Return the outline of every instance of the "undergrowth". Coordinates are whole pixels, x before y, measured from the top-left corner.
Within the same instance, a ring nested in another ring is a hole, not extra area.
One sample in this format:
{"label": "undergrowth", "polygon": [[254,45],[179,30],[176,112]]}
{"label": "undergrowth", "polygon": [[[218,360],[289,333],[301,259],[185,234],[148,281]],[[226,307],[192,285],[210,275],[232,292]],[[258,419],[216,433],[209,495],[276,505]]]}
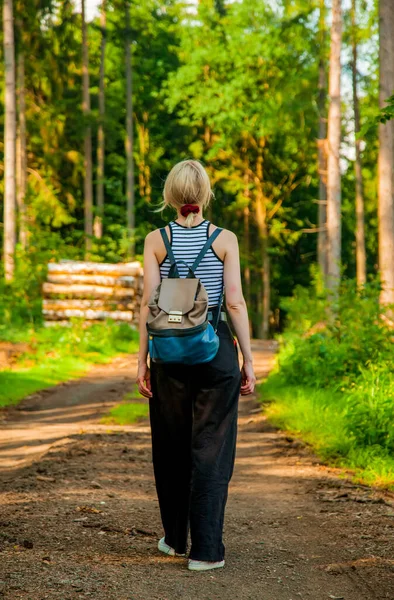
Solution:
{"label": "undergrowth", "polygon": [[24,342],[28,345],[28,349],[18,360],[12,369],[7,369],[0,371],[0,406],[16,403],[27,395],[75,377],[81,376],[93,364],[104,363],[110,360],[115,354],[134,352],[138,350],[138,334],[126,324],[116,324],[110,321],[104,323],[84,326],[82,320],[74,319],[71,327],[32,328],[12,327],[6,326],[0,329],[0,339],[13,342]]}
{"label": "undergrowth", "polygon": [[267,413],[272,422],[280,427],[294,432],[310,443],[319,456],[330,463],[353,470],[358,481],[394,488],[394,374],[392,370],[394,332],[387,326],[382,309],[379,305],[379,285],[373,282],[368,284],[360,292],[353,281],[345,281],[342,286],[338,300],[330,303],[322,287],[316,281],[313,290],[298,288],[293,298],[283,303],[287,311],[288,325],[280,340],[281,345],[276,368],[262,387],[262,399],[268,402]]}

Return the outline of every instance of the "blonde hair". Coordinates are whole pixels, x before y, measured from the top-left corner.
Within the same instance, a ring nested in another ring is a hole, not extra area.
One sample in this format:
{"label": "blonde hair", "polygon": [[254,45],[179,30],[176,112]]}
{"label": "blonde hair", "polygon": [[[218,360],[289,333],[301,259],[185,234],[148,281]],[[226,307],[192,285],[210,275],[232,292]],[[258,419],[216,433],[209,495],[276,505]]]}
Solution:
{"label": "blonde hair", "polygon": [[[196,204],[202,209],[208,205],[213,195],[209,178],[205,169],[199,161],[188,159],[177,163],[171,170],[166,179],[163,192],[163,200],[162,209],[170,206],[179,211],[184,204]],[[185,227],[191,227],[194,221],[196,214],[191,212],[186,218],[185,223]]]}

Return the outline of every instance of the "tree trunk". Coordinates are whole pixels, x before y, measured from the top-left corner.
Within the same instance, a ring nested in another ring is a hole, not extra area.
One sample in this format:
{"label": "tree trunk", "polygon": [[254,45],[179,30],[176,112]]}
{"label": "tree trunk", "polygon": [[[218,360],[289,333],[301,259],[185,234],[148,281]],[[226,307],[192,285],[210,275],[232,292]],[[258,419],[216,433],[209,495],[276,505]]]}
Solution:
{"label": "tree trunk", "polygon": [[46,320],[57,322],[72,318],[83,318],[86,320],[101,320],[112,319],[117,321],[128,322],[134,321],[133,320],[134,315],[132,311],[121,311],[86,309],[67,309],[60,311],[52,310],[44,308],[42,312]]}
{"label": "tree trunk", "polygon": [[264,275],[262,267],[259,271],[261,275],[258,279],[257,285],[256,286],[257,290],[256,307],[257,318],[254,324],[255,334],[258,339],[263,339],[263,320],[258,316],[263,315],[263,298],[264,294],[263,285]]}
{"label": "tree trunk", "polygon": [[81,0],[82,14],[82,68],[83,100],[82,107],[85,120],[84,145],[84,167],[85,171],[84,178],[84,211],[85,221],[84,225],[85,235],[85,243],[86,253],[88,254],[91,247],[93,231],[93,195],[92,172],[92,152],[91,127],[89,122],[90,114],[89,74],[88,42],[87,35],[87,26],[85,16],[85,0]]}
{"label": "tree trunk", "polygon": [[259,233],[261,249],[262,279],[263,288],[262,293],[261,325],[259,328],[262,339],[267,339],[269,330],[270,291],[269,257],[268,256],[268,236],[266,199],[263,190],[263,149],[266,141],[262,138],[259,140],[257,150],[258,154],[256,162],[256,174],[255,178],[256,188],[256,219]]}
{"label": "tree trunk", "polygon": [[250,287],[251,283],[250,274],[250,265],[249,261],[250,257],[250,211],[249,206],[245,206],[243,211],[244,223],[244,249],[245,263],[244,270],[245,292],[246,302],[249,307],[250,301]]}
{"label": "tree trunk", "polygon": [[105,84],[104,80],[105,74],[105,59],[106,37],[106,0],[102,0],[100,21],[101,31],[101,52],[100,63],[99,86],[99,119],[97,143],[97,213],[94,225],[94,236],[101,239],[103,232],[104,198],[104,186],[105,144],[104,119],[105,119]]}
{"label": "tree trunk", "polygon": [[268,238],[263,248],[263,313],[264,317],[263,322],[262,335],[263,339],[269,339],[269,329],[270,307],[270,298],[271,294],[270,285],[270,264],[268,250]]}
{"label": "tree trunk", "polygon": [[134,309],[136,306],[135,298],[123,300],[122,299],[113,301],[106,299],[98,299],[94,300],[86,299],[69,299],[65,300],[61,299],[52,298],[48,299],[42,299],[43,309],[59,311],[69,309],[81,309],[85,310],[90,309],[117,310],[127,310]]}
{"label": "tree trunk", "polygon": [[131,49],[130,2],[126,0],[126,10],[125,21],[126,25],[125,38],[125,59],[126,81],[126,149],[127,171],[126,196],[127,202],[127,226],[130,239],[129,253],[132,258],[134,255],[134,239],[135,217],[134,180],[133,140],[133,113],[132,90],[132,74]]}
{"label": "tree trunk", "polygon": [[142,269],[139,262],[123,263],[114,264],[108,263],[101,263],[78,261],[61,261],[58,263],[47,263],[48,274],[95,274],[117,276],[117,277],[126,276],[142,277]]}
{"label": "tree trunk", "polygon": [[[379,251],[379,265],[382,284],[382,290],[380,299],[382,304],[394,304],[394,209],[393,192],[394,148],[393,121],[379,124],[378,192]],[[380,44],[379,59],[380,75],[379,106],[383,107],[388,97],[392,95],[394,87],[394,53],[392,37],[394,28],[394,6],[391,0],[380,0],[379,7],[379,22]]]}
{"label": "tree trunk", "polygon": [[326,281],[328,268],[327,262],[328,258],[327,247],[327,192],[326,188],[327,180],[327,166],[326,143],[327,128],[326,125],[327,120],[326,111],[326,96],[327,92],[326,85],[326,75],[324,45],[326,32],[325,19],[325,11],[324,0],[320,0],[320,49],[318,95],[319,124],[318,133],[318,161],[319,183],[318,225],[318,262],[324,281]]}
{"label": "tree trunk", "polygon": [[147,203],[151,203],[151,195],[152,191],[151,186],[151,177],[150,168],[148,161],[150,142],[150,137],[148,124],[149,116],[149,112],[144,111],[141,123],[136,122],[139,142],[139,164],[138,168],[139,176],[139,194]]}
{"label": "tree trunk", "polygon": [[362,170],[360,140],[357,136],[360,130],[360,116],[357,83],[357,43],[356,8],[356,0],[352,0],[351,14],[352,26],[352,56],[353,54],[352,67],[353,101],[354,113],[355,141],[355,170],[356,204],[356,256],[357,284],[362,287],[366,282],[366,258],[365,237],[364,214],[364,204],[363,189]]}
{"label": "tree trunk", "polygon": [[16,165],[17,181],[17,193],[16,197],[19,214],[19,241],[23,249],[26,249],[27,245],[26,208],[25,201],[27,182],[27,164],[26,141],[26,117],[25,94],[25,73],[24,54],[22,50],[18,55],[17,74],[17,87],[19,124],[17,140],[17,161]]}
{"label": "tree trunk", "polygon": [[90,284],[95,285],[129,287],[135,287],[135,277],[131,276],[120,276],[122,277],[108,275],[90,274],[56,274],[48,273],[47,278],[47,282],[52,283],[60,283],[65,285],[78,284]]}
{"label": "tree trunk", "polygon": [[46,282],[42,285],[42,290],[45,297],[57,296],[77,298],[95,299],[96,298],[132,298],[135,294],[135,290],[132,288],[127,288],[107,286],[98,286],[86,284],[73,284],[69,285],[65,284],[57,284]]}
{"label": "tree trunk", "polygon": [[332,16],[329,85],[329,94],[330,100],[328,118],[328,139],[327,148],[328,152],[327,171],[327,229],[328,251],[328,286],[334,296],[338,293],[340,278],[341,244],[341,187],[340,164],[341,116],[341,81],[341,65],[340,61],[342,34],[342,17],[341,0],[332,0]]}
{"label": "tree trunk", "polygon": [[4,136],[4,269],[6,281],[11,282],[14,276],[16,231],[15,214],[15,194],[16,190],[15,169],[16,145],[16,109],[15,86],[15,49],[14,38],[13,7],[12,0],[4,0],[3,9],[3,32],[5,75],[5,94],[4,107],[5,113]]}
{"label": "tree trunk", "polygon": [[[251,294],[250,261],[250,211],[249,204],[250,200],[249,179],[249,174],[247,171],[244,176],[244,196],[247,201],[247,203],[243,210],[244,226],[244,249],[245,265],[244,270],[245,292],[246,302],[249,307],[250,306]],[[247,162],[247,169],[249,168],[249,164]]]}

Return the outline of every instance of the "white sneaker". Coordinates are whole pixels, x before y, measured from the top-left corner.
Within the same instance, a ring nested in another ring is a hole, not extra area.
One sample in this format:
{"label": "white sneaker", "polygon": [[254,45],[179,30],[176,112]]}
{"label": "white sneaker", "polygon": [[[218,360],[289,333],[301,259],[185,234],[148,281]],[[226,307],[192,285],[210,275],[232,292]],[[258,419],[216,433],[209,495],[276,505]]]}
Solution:
{"label": "white sneaker", "polygon": [[188,568],[189,570],[198,571],[204,571],[223,567],[225,563],[225,561],[224,560],[216,562],[201,561],[197,560],[189,559],[188,564]]}
{"label": "white sneaker", "polygon": [[159,551],[171,556],[185,556],[185,554],[176,554],[175,549],[168,545],[165,541],[165,537],[164,537],[160,539],[158,543],[158,547]]}

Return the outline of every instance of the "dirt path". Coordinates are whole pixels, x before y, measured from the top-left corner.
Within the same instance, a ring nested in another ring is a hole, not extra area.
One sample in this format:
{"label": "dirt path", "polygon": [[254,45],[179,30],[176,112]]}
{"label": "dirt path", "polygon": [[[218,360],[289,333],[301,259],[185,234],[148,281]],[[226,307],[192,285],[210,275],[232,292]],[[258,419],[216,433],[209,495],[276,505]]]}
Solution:
{"label": "dirt path", "polygon": [[[18,408],[4,412],[0,430],[0,597],[9,600],[79,599],[112,600],[294,600],[301,599],[394,600],[394,501],[392,497],[354,486],[323,466],[301,444],[272,429],[258,410],[256,398],[242,398],[240,408],[237,459],[228,502],[225,526],[226,568],[206,573],[192,573],[187,570],[185,559],[165,557],[156,550],[157,540],[162,533],[152,473],[149,427],[147,421],[136,426],[111,428],[99,424],[99,416],[132,388],[135,360],[131,357],[117,360],[110,366],[97,368],[84,379],[27,399]],[[274,354],[270,345],[254,344],[256,365],[261,378],[268,370]]]}
{"label": "dirt path", "polygon": [[136,371],[136,355],[127,357],[120,357],[108,365],[94,367],[85,377],[78,380],[65,383],[30,396],[18,405],[0,413],[0,472],[8,470],[12,471],[37,459],[55,446],[66,444],[73,440],[71,436],[81,433],[88,433],[108,430],[108,426],[101,425],[99,421],[102,415],[112,406],[118,402],[132,389]]}

